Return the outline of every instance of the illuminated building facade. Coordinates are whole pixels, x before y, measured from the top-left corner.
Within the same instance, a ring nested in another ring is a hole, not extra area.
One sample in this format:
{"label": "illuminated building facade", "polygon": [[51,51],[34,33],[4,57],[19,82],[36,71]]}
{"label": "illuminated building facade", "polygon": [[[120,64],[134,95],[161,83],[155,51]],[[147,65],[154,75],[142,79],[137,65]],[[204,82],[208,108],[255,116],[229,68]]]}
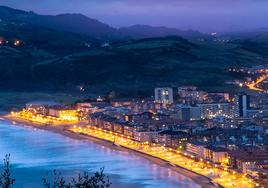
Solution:
{"label": "illuminated building facade", "polygon": [[236,95],[234,99],[235,105],[235,116],[238,117],[247,117],[247,111],[250,107],[250,97],[249,95],[239,94],[241,95]]}
{"label": "illuminated building facade", "polygon": [[168,104],[169,105],[173,103],[173,89],[171,88],[156,88],[155,91],[155,101],[158,103],[162,103],[164,106],[165,108]]}

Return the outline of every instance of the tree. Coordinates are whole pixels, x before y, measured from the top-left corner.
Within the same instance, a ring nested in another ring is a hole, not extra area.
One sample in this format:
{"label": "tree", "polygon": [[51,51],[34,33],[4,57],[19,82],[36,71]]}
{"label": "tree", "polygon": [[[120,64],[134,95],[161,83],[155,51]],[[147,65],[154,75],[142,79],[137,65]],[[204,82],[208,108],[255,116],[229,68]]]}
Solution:
{"label": "tree", "polygon": [[[95,172],[91,177],[88,172],[84,172],[83,175],[79,174],[77,178],[71,178],[73,179],[69,182],[68,182],[62,177],[60,173],[55,170],[53,172],[53,178],[52,182],[51,182],[45,178],[43,178],[43,184],[45,188],[109,188],[111,184],[108,176],[104,174],[104,168],[101,168],[100,171]],[[13,184],[14,184],[15,180],[11,175],[10,166],[10,155],[6,155],[4,161],[3,171],[1,175],[0,176],[0,188],[12,188]]]}
{"label": "tree", "polygon": [[51,184],[47,179],[43,178],[43,184],[45,188],[71,188],[71,185],[67,183],[66,182],[62,176],[61,178],[61,174],[55,170],[53,172],[53,181]]}
{"label": "tree", "polygon": [[53,182],[50,183],[47,179],[43,178],[43,184],[45,188],[109,188],[111,184],[109,180],[109,177],[104,174],[104,168],[101,168],[100,171],[95,172],[93,176],[90,176],[88,172],[84,172],[84,174],[83,175],[79,174],[77,178],[73,178],[71,182],[72,183],[67,183],[64,179],[58,172],[54,171],[54,177]]}
{"label": "tree", "polygon": [[0,187],[3,188],[11,188],[13,185],[15,181],[16,180],[11,177],[10,164],[10,156],[8,153],[5,157],[4,162],[3,171],[0,178]]}

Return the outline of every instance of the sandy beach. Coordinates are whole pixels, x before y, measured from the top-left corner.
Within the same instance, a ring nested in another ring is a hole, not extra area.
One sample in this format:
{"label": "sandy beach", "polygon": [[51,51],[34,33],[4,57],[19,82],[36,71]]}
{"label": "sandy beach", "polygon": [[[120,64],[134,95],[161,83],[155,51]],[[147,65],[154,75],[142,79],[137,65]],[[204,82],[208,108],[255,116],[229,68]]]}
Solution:
{"label": "sandy beach", "polygon": [[149,155],[143,153],[138,151],[134,150],[121,146],[114,145],[112,142],[104,140],[94,137],[82,134],[78,134],[68,130],[67,129],[70,125],[53,126],[41,124],[41,123],[32,122],[28,120],[23,119],[10,116],[1,116],[3,119],[14,122],[12,123],[19,126],[29,126],[40,129],[53,132],[65,136],[69,137],[73,139],[82,140],[89,140],[93,142],[102,146],[108,147],[115,150],[118,150],[126,152],[130,152],[147,159],[154,163],[171,169],[183,175],[188,177],[201,186],[201,187],[206,188],[210,188],[217,187],[211,183],[211,179],[202,175],[196,173],[182,167],[175,165],[170,164],[169,162]]}

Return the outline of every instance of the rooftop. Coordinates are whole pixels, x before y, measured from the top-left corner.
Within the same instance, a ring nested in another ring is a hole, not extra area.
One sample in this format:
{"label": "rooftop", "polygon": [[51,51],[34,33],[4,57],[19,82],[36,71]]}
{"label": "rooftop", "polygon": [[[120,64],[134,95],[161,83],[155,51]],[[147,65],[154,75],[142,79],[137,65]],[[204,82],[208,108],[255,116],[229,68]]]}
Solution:
{"label": "rooftop", "polygon": [[226,148],[214,146],[211,145],[211,146],[204,147],[212,151],[217,152],[227,152],[228,150]]}
{"label": "rooftop", "polygon": [[260,161],[268,160],[268,151],[264,150],[262,150],[255,148],[251,148],[253,149],[242,149],[231,151],[228,152],[228,153],[230,156],[242,161],[247,162],[256,161]]}
{"label": "rooftop", "polygon": [[26,103],[26,106],[33,105],[48,106],[60,105],[60,104],[54,101],[33,101]]}

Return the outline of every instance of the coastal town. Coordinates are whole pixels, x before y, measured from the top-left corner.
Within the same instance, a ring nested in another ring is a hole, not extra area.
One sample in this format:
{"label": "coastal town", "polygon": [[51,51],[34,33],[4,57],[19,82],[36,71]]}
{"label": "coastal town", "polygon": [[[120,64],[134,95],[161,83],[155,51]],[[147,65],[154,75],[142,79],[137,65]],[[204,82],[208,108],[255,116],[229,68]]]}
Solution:
{"label": "coastal town", "polygon": [[81,0],[77,1],[65,0],[42,0],[0,1],[0,188],[208,188],[268,188],[268,5],[268,0],[201,0],[135,0]]}
{"label": "coastal town", "polygon": [[[56,131],[60,133],[76,135],[82,138],[100,140],[119,148],[133,151],[139,154],[162,160],[171,168],[182,169],[191,172],[191,176],[199,176],[207,181],[207,187],[267,187],[268,181],[268,119],[267,94],[260,89],[257,93],[252,94],[244,93],[209,92],[202,90],[195,86],[184,86],[176,88],[168,87],[155,88],[154,97],[142,98],[120,98],[108,99],[101,96],[78,102],[71,106],[50,101],[35,101],[27,103],[23,109],[11,112],[6,118],[18,123],[22,122],[37,127]],[[258,87],[260,83],[254,87]]]}

